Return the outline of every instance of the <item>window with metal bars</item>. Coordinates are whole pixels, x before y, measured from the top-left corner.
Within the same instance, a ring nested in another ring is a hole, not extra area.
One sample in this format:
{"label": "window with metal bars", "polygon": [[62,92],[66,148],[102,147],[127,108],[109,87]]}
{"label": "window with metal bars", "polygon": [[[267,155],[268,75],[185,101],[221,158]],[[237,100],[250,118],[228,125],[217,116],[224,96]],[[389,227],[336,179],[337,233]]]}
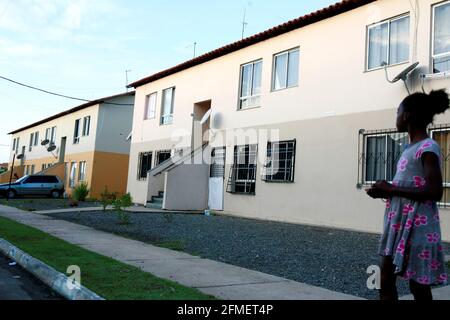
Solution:
{"label": "window with metal bars", "polygon": [[240,194],[256,195],[256,184],[257,162],[257,145],[246,145],[244,146],[235,146],[234,153],[234,163],[231,168],[228,183],[227,192],[231,193]]}
{"label": "window with metal bars", "polygon": [[150,171],[152,167],[152,152],[145,152],[139,154],[138,173],[138,180],[146,180],[148,171]]}
{"label": "window with metal bars", "polygon": [[164,151],[159,151],[157,152],[156,161],[156,165],[159,165],[170,159],[172,156],[171,150],[162,150]]}
{"label": "window with metal bars", "polygon": [[398,162],[409,140],[407,133],[400,133],[393,129],[391,130],[382,130],[370,131],[360,130],[359,141],[359,156],[358,187],[366,186],[373,184],[377,181],[382,180],[392,181],[395,175]]}
{"label": "window with metal bars", "polygon": [[262,179],[267,182],[294,182],[295,167],[296,145],[296,140],[289,140],[291,141],[268,142],[267,147],[267,154],[266,163],[263,172]]}
{"label": "window with metal bars", "polygon": [[430,137],[438,143],[441,148],[442,156],[442,169],[443,183],[444,191],[443,198],[440,203],[440,207],[449,207],[450,205],[450,150],[450,124],[446,124],[448,125],[434,126],[430,128]]}

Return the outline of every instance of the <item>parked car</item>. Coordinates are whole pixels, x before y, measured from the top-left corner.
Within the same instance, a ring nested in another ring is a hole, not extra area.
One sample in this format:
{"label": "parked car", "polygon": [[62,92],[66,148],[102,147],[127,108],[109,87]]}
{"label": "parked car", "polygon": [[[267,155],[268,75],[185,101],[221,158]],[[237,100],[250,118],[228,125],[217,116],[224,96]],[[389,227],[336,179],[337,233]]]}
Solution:
{"label": "parked car", "polygon": [[18,196],[34,195],[39,195],[46,196],[54,198],[60,198],[64,191],[64,185],[62,181],[57,176],[43,175],[28,175],[21,178],[14,182],[9,185],[9,183],[4,184],[0,184],[0,192],[6,196],[10,198],[14,198]]}

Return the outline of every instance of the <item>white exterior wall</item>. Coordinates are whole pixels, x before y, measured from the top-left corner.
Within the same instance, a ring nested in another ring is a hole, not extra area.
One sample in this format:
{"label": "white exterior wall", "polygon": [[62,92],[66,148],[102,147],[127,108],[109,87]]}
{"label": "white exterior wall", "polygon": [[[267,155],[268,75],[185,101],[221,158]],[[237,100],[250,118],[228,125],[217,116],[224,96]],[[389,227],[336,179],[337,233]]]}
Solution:
{"label": "white exterior wall", "polygon": [[[96,143],[95,147],[96,151],[100,151],[123,154],[129,154],[130,150],[130,143],[127,139],[132,130],[133,110],[133,106],[120,106],[116,105],[102,104],[98,116],[98,125],[96,133]],[[132,103],[129,97],[124,97],[115,100],[115,103],[126,104]]]}
{"label": "white exterior wall", "polygon": [[[46,148],[40,145],[41,141],[45,140],[45,133],[46,129],[56,126],[56,139],[55,143],[58,149],[53,153],[59,156],[59,149],[62,137],[67,137],[66,148],[66,154],[75,154],[89,152],[93,152],[95,148],[95,144],[96,136],[99,105],[95,105],[85,109],[72,113],[45,123],[12,135],[11,139],[19,137],[20,141],[19,154],[21,153],[22,146],[25,146],[25,160],[33,160],[52,157],[52,154],[48,152]],[[91,116],[90,132],[89,136],[84,137],[80,135],[80,142],[77,144],[73,144],[74,128],[76,119],[81,119],[80,124],[80,133],[83,125],[83,118],[87,116]],[[39,131],[39,145],[32,148],[31,153],[29,150],[30,134]],[[10,163],[12,162],[13,150],[10,154]],[[58,159],[54,159],[54,163],[58,162]],[[39,171],[40,171],[40,168],[35,168]],[[13,145],[11,141],[11,146]]]}
{"label": "white exterior wall", "polygon": [[[415,20],[409,0],[381,0],[371,4],[268,40],[137,88],[135,108],[128,189],[136,201],[144,200],[147,192],[146,183],[136,181],[136,171],[138,152],[171,148],[177,142],[173,135],[190,134],[192,122],[191,114],[196,103],[212,99],[213,116],[219,114],[222,120],[218,130],[262,127],[280,130],[283,139],[297,138],[296,182],[292,184],[268,184],[261,181],[259,165],[255,197],[225,194],[225,212],[248,217],[340,227],[375,232],[380,232],[384,204],[370,199],[360,190],[356,189],[358,164],[357,159],[358,129],[385,129],[395,127],[395,111],[406,94],[403,83],[390,84],[386,81],[383,69],[365,72],[366,48],[366,27],[371,24],[410,12],[411,28],[410,62],[388,68],[391,78],[415,61],[419,61],[424,73],[431,73],[431,5],[441,1],[433,0],[420,0],[417,41],[413,41]],[[238,100],[240,65],[263,58],[262,90],[261,107],[238,111]],[[299,86],[271,93],[273,54],[300,46]],[[176,87],[173,125],[159,126],[162,89]],[[156,120],[143,120],[145,108],[145,96],[154,92],[158,93]],[[426,81],[424,89],[450,88],[450,79]],[[444,210],[442,215],[444,238],[450,241],[450,211]],[[233,143],[227,143],[228,164],[232,162]],[[438,123],[450,123],[449,114],[437,118]],[[259,145],[260,155],[265,156],[265,142]],[[419,90],[419,83],[415,83],[414,90]],[[190,136],[184,140],[189,146]]]}

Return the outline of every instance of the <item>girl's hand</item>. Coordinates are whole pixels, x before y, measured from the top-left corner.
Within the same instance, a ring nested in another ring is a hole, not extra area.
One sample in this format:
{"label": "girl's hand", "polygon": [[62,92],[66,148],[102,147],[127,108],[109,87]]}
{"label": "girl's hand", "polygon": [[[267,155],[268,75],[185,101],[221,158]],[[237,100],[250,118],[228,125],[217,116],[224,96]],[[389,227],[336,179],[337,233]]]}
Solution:
{"label": "girl's hand", "polygon": [[366,190],[367,194],[371,197],[375,199],[388,199],[392,197],[391,193],[392,193],[393,189],[393,185],[389,183],[386,181],[378,181],[378,182],[374,184],[371,188],[367,189]]}

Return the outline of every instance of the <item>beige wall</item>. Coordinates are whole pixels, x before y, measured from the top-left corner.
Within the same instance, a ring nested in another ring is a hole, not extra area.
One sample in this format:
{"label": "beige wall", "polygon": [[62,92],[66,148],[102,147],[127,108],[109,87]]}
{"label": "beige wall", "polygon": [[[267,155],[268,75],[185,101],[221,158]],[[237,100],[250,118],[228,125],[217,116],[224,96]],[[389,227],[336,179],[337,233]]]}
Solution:
{"label": "beige wall", "polygon": [[[133,138],[131,150],[128,189],[137,201],[145,199],[146,183],[136,181],[137,154],[144,149],[148,151],[171,148],[179,141],[172,137],[187,135],[182,143],[189,146],[192,123],[191,115],[195,103],[212,100],[213,124],[220,117],[220,123],[212,127],[218,132],[249,128],[265,128],[279,130],[281,139],[297,139],[296,180],[295,184],[271,184],[262,182],[258,171],[256,197],[225,194],[225,212],[248,217],[353,229],[374,232],[381,231],[383,204],[369,199],[362,191],[356,188],[358,165],[358,129],[385,129],[395,127],[395,111],[406,94],[402,83],[390,84],[386,81],[383,69],[365,72],[366,38],[366,26],[411,11],[411,35],[410,62],[387,68],[391,78],[414,61],[420,61],[422,72],[430,73],[431,5],[438,0],[421,0],[417,41],[413,41],[415,19],[409,0],[380,0],[375,3],[291,32],[137,88],[133,126]],[[263,59],[262,92],[261,107],[237,112],[240,65],[257,59]],[[272,59],[274,54],[295,47],[300,47],[299,86],[271,93]],[[174,120],[173,125],[159,126],[162,89],[176,86]],[[143,120],[145,96],[158,91],[157,116],[155,120]],[[444,88],[450,89],[450,78],[425,81],[425,89]],[[443,216],[444,239],[450,240],[450,213],[444,209]],[[226,142],[228,163],[232,163],[233,142]],[[264,155],[267,139],[259,143],[260,154]],[[437,121],[450,124],[450,116],[446,115]],[[415,91],[421,89],[417,80],[412,87]],[[224,142],[212,142],[213,146],[222,146]],[[228,179],[229,164],[224,177]]]}
{"label": "beige wall", "polygon": [[[40,145],[41,141],[45,140],[45,133],[46,129],[56,126],[56,142],[57,150],[54,151],[54,154],[59,157],[59,149],[61,145],[61,137],[67,137],[66,148],[66,154],[75,154],[93,151],[95,147],[95,135],[97,128],[97,124],[99,105],[95,105],[85,109],[75,112],[23,131],[16,134],[12,135],[12,139],[19,137],[20,139],[20,144],[19,153],[21,153],[22,146],[25,146],[25,161],[40,161],[47,158],[51,158],[53,156],[45,149],[47,148]],[[81,131],[83,123],[83,118],[87,116],[91,116],[90,135],[85,137],[81,136],[79,144],[74,144],[73,141],[75,121],[81,118]],[[30,133],[39,132],[39,142],[38,146],[34,146],[31,151],[29,151]],[[50,163],[55,163],[60,160],[54,158]],[[10,160],[11,162],[13,154],[11,151]],[[11,141],[11,146],[13,145]]]}

